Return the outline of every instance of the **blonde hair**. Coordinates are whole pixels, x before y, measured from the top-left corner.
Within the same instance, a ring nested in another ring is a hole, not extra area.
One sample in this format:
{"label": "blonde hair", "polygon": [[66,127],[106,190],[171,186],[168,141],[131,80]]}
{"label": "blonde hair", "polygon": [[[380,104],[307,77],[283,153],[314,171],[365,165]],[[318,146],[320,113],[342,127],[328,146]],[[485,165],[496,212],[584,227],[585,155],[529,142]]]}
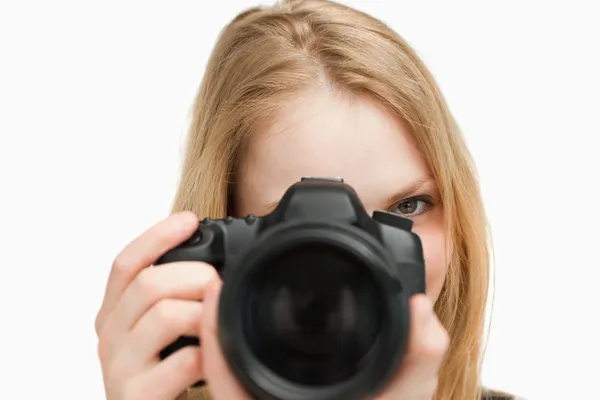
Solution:
{"label": "blonde hair", "polygon": [[488,293],[489,261],[487,226],[475,168],[462,136],[433,77],[412,48],[395,32],[379,20],[346,6],[325,0],[287,0],[273,6],[249,9],[240,14],[225,28],[215,46],[195,102],[181,176],[172,211],[191,210],[201,217],[222,218],[231,210],[231,200],[236,168],[249,137],[259,124],[268,123],[286,101],[301,91],[324,82],[349,93],[373,98],[408,125],[438,185],[445,213],[445,228],[453,251],[443,289],[436,305],[437,314],[450,335],[451,344],[440,372],[435,400],[475,400],[481,397],[480,373],[486,302]]}

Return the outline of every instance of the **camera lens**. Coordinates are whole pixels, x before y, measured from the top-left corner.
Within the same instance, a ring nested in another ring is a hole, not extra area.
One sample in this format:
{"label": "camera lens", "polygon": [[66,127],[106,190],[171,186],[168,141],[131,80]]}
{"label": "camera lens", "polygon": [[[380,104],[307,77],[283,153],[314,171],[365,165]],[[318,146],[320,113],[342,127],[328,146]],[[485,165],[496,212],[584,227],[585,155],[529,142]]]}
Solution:
{"label": "camera lens", "polygon": [[383,313],[381,293],[363,260],[339,247],[324,243],[305,243],[296,245],[266,259],[253,277],[242,317],[244,331],[252,352],[266,366],[284,378],[301,385],[320,386],[335,384],[345,381],[361,370],[361,365],[373,347],[381,328]]}

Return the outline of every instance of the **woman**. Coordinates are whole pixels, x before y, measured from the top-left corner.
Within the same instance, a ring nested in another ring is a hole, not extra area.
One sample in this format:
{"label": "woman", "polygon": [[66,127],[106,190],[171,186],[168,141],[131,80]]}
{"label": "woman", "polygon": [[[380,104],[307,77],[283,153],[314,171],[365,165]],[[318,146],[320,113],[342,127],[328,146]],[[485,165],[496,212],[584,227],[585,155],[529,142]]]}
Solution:
{"label": "woman", "polygon": [[[412,219],[423,244],[426,263],[427,294],[411,298],[412,321],[408,353],[393,381],[377,399],[412,399],[463,400],[510,398],[482,391],[480,373],[485,305],[488,292],[489,264],[486,223],[475,170],[467,148],[431,74],[407,43],[382,22],[348,7],[324,0],[288,0],[269,8],[255,8],[239,14],[223,31],[211,58],[197,99],[173,215],[145,232],[125,248],[115,260],[96,324],[99,340],[99,351],[108,399],[173,399],[201,377],[208,382],[207,388],[188,390],[187,398],[238,399],[249,398],[225,364],[215,333],[215,316],[221,281],[212,266],[199,263],[173,263],[164,268],[148,268],[161,254],[187,239],[197,226],[197,217],[222,218],[227,215],[269,214],[287,188],[303,176],[339,176],[356,189],[367,210],[386,209]],[[180,335],[199,335],[203,346],[184,348],[161,362],[156,354]]]}

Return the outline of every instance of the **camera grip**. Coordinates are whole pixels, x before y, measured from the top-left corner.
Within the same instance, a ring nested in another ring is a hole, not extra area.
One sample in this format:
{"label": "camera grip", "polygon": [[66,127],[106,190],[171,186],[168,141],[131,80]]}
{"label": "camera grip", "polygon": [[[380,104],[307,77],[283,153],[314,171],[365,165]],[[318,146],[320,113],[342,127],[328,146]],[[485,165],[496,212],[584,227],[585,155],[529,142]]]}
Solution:
{"label": "camera grip", "polygon": [[[181,336],[174,342],[163,349],[160,353],[160,359],[162,360],[164,359],[178,350],[186,346],[200,346],[200,341],[198,337],[185,336]],[[195,383],[192,387],[200,387],[205,385],[205,382],[201,380]]]}

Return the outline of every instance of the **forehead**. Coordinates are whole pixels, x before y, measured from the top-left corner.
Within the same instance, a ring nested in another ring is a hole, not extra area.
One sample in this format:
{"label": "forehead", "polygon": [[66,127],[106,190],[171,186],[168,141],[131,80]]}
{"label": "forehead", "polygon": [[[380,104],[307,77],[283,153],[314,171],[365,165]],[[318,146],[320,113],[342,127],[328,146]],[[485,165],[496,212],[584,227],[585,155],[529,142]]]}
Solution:
{"label": "forehead", "polygon": [[341,177],[356,190],[366,206],[379,207],[382,201],[429,172],[406,126],[373,101],[323,89],[318,91],[305,93],[286,105],[273,123],[257,131],[252,138],[238,175],[239,201],[245,203],[244,209],[256,210],[279,200],[287,188],[304,176]]}

